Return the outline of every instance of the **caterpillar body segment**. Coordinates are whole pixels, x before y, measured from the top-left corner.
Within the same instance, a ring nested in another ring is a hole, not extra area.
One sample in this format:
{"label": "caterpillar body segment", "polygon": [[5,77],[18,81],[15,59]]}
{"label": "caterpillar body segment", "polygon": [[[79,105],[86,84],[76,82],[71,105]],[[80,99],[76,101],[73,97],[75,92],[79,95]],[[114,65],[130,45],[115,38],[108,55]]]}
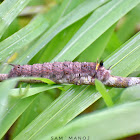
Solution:
{"label": "caterpillar body segment", "polygon": [[62,83],[66,83],[80,85],[94,85],[95,83],[95,78],[96,78],[102,82],[105,85],[113,87],[127,87],[135,85],[140,84],[140,78],[138,77],[125,77],[113,76],[110,74],[110,70],[106,69],[103,65],[103,64],[102,60],[100,63],[86,62],[62,62],[46,63],[42,64],[24,65],[13,65],[13,67],[9,73],[8,76],[8,78],[15,77],[41,77],[49,79],[59,84]]}

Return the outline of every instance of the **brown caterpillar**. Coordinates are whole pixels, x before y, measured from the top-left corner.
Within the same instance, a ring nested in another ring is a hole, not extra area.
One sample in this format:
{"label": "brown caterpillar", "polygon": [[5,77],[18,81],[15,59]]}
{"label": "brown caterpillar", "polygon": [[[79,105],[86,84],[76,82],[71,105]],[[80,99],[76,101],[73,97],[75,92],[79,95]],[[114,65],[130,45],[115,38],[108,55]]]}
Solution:
{"label": "brown caterpillar", "polygon": [[29,77],[31,76],[36,77],[40,77],[47,78],[59,84],[60,83],[67,83],[79,85],[94,85],[95,79],[96,78],[102,82],[104,84],[108,86],[119,87],[126,87],[138,84],[140,84],[140,78],[136,77],[122,77],[114,76],[110,75],[110,70],[104,68],[102,60],[100,63],[86,62],[62,62],[46,63],[42,64],[24,65],[13,65],[13,67],[9,74],[8,73],[8,78],[15,77]]}

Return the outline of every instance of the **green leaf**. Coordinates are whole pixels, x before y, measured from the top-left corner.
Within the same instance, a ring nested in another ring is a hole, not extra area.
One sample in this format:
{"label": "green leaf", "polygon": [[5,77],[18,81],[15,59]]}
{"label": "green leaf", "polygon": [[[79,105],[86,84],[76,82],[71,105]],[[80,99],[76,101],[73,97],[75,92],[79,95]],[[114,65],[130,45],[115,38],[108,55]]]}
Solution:
{"label": "green leaf", "polygon": [[32,41],[42,33],[46,30],[46,27],[47,29],[49,25],[48,20],[47,20],[45,15],[43,14],[41,15],[39,15],[34,18],[29,24],[17,32],[8,38],[1,42],[0,43],[0,61],[2,61],[7,58],[7,57],[23,47],[24,47],[29,43]]}
{"label": "green leaf", "polygon": [[[33,79],[42,81],[43,82],[49,84],[54,84],[56,83],[51,80],[46,78],[33,78]],[[32,78],[31,77],[31,79],[32,79]]]}
{"label": "green leaf", "polygon": [[138,100],[140,100],[140,85],[138,85],[136,86],[130,87],[126,89],[122,92],[122,94],[120,98],[120,101],[121,103],[126,102],[130,102]]}
{"label": "green leaf", "polygon": [[[87,19],[89,16],[88,14],[87,16],[78,21],[67,28],[65,29],[54,37],[49,44],[45,45],[47,46],[45,47],[35,56],[36,60],[36,61],[33,58],[30,62],[32,63],[35,62],[33,61],[42,63],[48,61],[46,62],[50,62],[63,48],[79,29]],[[56,48],[57,45],[57,50]],[[46,56],[48,57],[43,57]],[[68,61],[67,59],[66,61]]]}
{"label": "green leaf", "polygon": [[[64,61],[66,57],[68,60],[72,60],[75,58],[89,46],[93,42],[101,35],[118,20],[130,10],[136,6],[139,2],[136,0],[132,2],[132,0],[125,1],[121,0],[116,1],[112,1],[101,7],[96,10],[88,19],[85,23],[78,31],[73,37],[67,44],[64,48],[52,61]],[[132,3],[131,6],[126,4],[131,3]],[[113,19],[111,18],[109,17],[113,17]],[[121,10],[122,8],[123,10],[123,11]]]}
{"label": "green leaf", "polygon": [[137,68],[140,66],[140,62],[139,64],[140,58],[140,32],[138,33],[124,44],[117,50],[111,54],[107,60],[104,64],[106,67],[106,68],[110,68],[108,67],[111,66],[112,73],[111,73],[112,75],[121,76],[127,76],[131,73]]}
{"label": "green leaf", "polygon": [[0,112],[0,117],[1,119],[4,115],[8,107],[8,100],[9,92],[12,87],[13,89],[17,82],[17,79],[11,79],[13,80],[8,80],[3,82],[2,84],[1,82],[0,89],[0,107],[1,105]]}
{"label": "green leaf", "polygon": [[31,96],[31,97],[20,100],[17,101],[17,99],[14,105],[13,103],[6,111],[5,115],[1,118],[0,123],[0,127],[3,129],[0,129],[0,137],[1,139],[4,135],[9,129],[12,125],[18,118],[27,108],[33,101],[34,100],[36,96]]}
{"label": "green leaf", "polygon": [[[0,88],[0,102],[1,106],[0,111],[0,127],[4,128],[2,129],[0,129],[0,138],[4,137],[3,136],[8,130],[16,120],[28,107],[34,100],[36,97],[35,93],[36,94],[40,92],[45,91],[50,89],[62,87],[61,85],[47,86],[38,87],[34,88],[24,88],[24,91],[22,87],[22,93],[20,93],[21,91],[20,89],[12,89],[16,84],[18,80],[28,79],[30,78],[15,78],[17,79],[13,79],[7,80],[1,83]],[[23,93],[26,94],[24,96]],[[30,96],[32,97],[27,97]]]}
{"label": "green leaf", "polygon": [[113,31],[114,31],[115,26],[114,25],[111,27],[104,33],[94,42],[85,50],[78,56],[78,59],[75,59],[81,62],[84,62],[85,60],[89,62],[96,62],[102,55],[111,36]]}
{"label": "green leaf", "polygon": [[[70,89],[66,90],[66,92],[61,95],[55,102],[40,115],[23,130],[15,139],[21,139],[21,137],[27,139],[38,139],[57,129],[62,127],[65,125],[90,105],[100,98],[101,96],[100,94],[96,92],[93,86],[72,86]],[[123,1],[121,0],[116,2],[120,4],[116,5],[118,6],[114,5],[114,1],[110,1],[112,2],[107,4],[107,7],[109,4],[110,8],[108,11],[109,13],[112,9],[112,5],[114,9],[115,6],[117,6],[115,10],[111,12],[112,14],[108,17],[110,17],[114,16],[113,21],[115,21],[115,16],[117,20],[118,19],[122,16],[128,11],[135,5],[136,5],[138,1]],[[70,50],[73,52],[69,53],[69,48],[67,51],[66,49],[67,55],[65,55],[65,58],[62,57],[64,60],[70,57],[74,57],[72,59],[76,58],[75,57],[75,49]],[[120,73],[121,71],[123,76],[124,75],[128,72],[127,71],[131,72],[134,70],[133,69],[125,71],[122,70],[122,66],[120,67],[119,67]],[[123,52],[125,56],[127,53],[127,49],[129,42],[123,46]],[[120,58],[115,61],[118,62],[118,67],[120,60],[124,57],[120,55],[122,54],[115,52],[117,53],[116,58]],[[129,49],[133,55],[137,52],[131,50],[134,50],[132,49],[137,48],[137,43],[133,45],[134,48],[130,48]],[[106,20],[104,20],[104,24],[106,23],[109,28],[112,25]],[[138,40],[138,35],[136,35],[133,39],[136,43]],[[131,66],[137,64],[137,62],[133,62],[131,61],[129,65]],[[107,60],[105,64],[109,66],[109,61]],[[114,57],[113,55],[108,59],[112,60]],[[127,66],[128,61],[127,63],[125,63],[124,67],[128,67]],[[102,16],[96,16],[100,19],[97,20],[100,20]],[[102,20],[100,24],[98,22],[98,25],[102,25]],[[99,31],[101,26],[97,26]],[[82,43],[80,47],[85,47]],[[129,53],[126,57],[131,57]],[[113,71],[117,73],[118,69]],[[100,11],[102,11],[102,7],[100,7]],[[96,32],[92,32],[92,34],[96,34]],[[60,59],[56,59],[57,61],[62,60]],[[122,9],[119,8],[123,5]],[[104,11],[103,11],[102,15],[104,15]],[[89,34],[89,39],[90,37],[91,34]],[[88,40],[88,37],[85,39]],[[122,10],[124,7],[124,11]],[[109,23],[110,25],[109,27],[108,25]],[[97,38],[98,34],[97,32],[97,36],[96,36]],[[62,52],[60,52],[61,56]],[[104,9],[106,5],[103,8]],[[104,29],[103,26],[102,29]],[[139,59],[138,56],[137,59]],[[126,61],[125,58],[124,61]],[[128,7],[126,6],[129,5]]]}
{"label": "green leaf", "polygon": [[95,79],[95,84],[97,91],[99,91],[101,94],[107,106],[109,107],[113,106],[113,102],[109,94],[108,93],[106,88],[105,87],[99,80]]}
{"label": "green leaf", "polygon": [[[19,139],[25,137],[25,139],[30,138],[34,139],[35,138],[40,138],[53,131],[65,125],[76,116],[90,105],[100,98],[101,96],[100,94],[96,92],[93,86],[72,86],[70,89],[66,90],[66,92],[62,95],[48,108],[39,116],[38,116],[36,120],[35,120],[26,127],[15,139]],[[125,44],[124,48],[123,46],[124,53],[128,54],[127,53],[127,44]],[[137,40],[135,39],[139,36],[137,35],[131,40]],[[121,71],[122,69],[119,70],[125,75],[126,71]],[[118,57],[121,59],[119,56],[120,55],[122,54],[118,53],[117,52]],[[114,56],[112,54],[112,58],[111,56],[110,59],[113,59]],[[133,65],[133,63],[130,63],[130,65]],[[127,67],[127,65],[124,65],[124,67]],[[137,47],[136,43],[134,46]],[[133,48],[132,48],[128,50],[135,49]],[[40,130],[38,129],[39,127],[40,129]],[[137,52],[132,52],[135,53]],[[126,49],[126,53],[125,51]]]}
{"label": "green leaf", "polygon": [[108,56],[120,47],[122,44],[118,38],[116,34],[116,32],[113,32],[111,37],[104,51],[102,56],[101,57],[101,61],[103,58],[103,61],[105,57],[106,58]]}
{"label": "green leaf", "polygon": [[[69,43],[65,46],[66,48],[70,42],[76,46],[78,51],[76,53],[74,48],[72,46],[66,50],[66,54],[59,53],[58,56],[63,55],[56,61],[65,60],[73,60],[80,54],[87,48],[96,40],[103,35],[103,33],[113,25],[115,25],[115,22],[119,19],[126,13],[140,2],[135,0],[134,1],[130,0],[126,1],[125,0],[113,1],[106,3],[108,1],[100,1],[86,0],[77,7],[72,11],[69,8],[68,12],[66,6],[67,8],[68,1],[64,4],[67,4],[61,9],[63,9],[60,13],[56,12],[56,15],[52,16],[50,22],[50,26],[49,30],[39,37],[33,42],[28,41],[31,45],[24,54],[21,50],[21,57],[15,63],[22,64],[27,63],[32,58],[47,44],[57,35],[60,37],[59,34],[63,29],[67,30],[66,28],[71,25],[71,29],[73,27],[73,23],[84,17],[89,19],[82,25],[80,30],[73,36],[70,41],[70,36],[68,39]],[[22,131],[17,135],[16,139],[36,139],[44,137],[54,131],[64,126],[84,110],[93,103],[98,100],[101,96],[95,89],[93,86],[71,86],[70,89],[66,89],[58,99],[54,102],[47,108],[36,118],[35,117],[27,123],[27,119],[24,119],[26,125],[20,127]],[[113,54],[110,57],[105,63],[106,68],[113,64],[117,64],[112,68],[112,72],[119,75],[126,76],[134,71],[138,67],[140,66],[139,61],[139,33],[133,38],[121,47],[123,47]],[[30,89],[34,92],[30,92],[29,97],[22,99],[18,97],[13,97],[14,102],[13,100],[12,104],[8,104],[10,109],[11,110],[6,111],[5,117],[3,119],[1,124],[4,129],[0,131],[1,138],[8,130],[21,114],[27,109],[28,113],[31,110],[26,108],[35,100],[36,95],[30,96],[37,92],[45,90],[45,87],[41,88],[38,87],[34,90]],[[103,52],[105,45],[100,46],[101,52],[95,52],[96,57],[100,57]],[[57,45],[57,40],[54,48],[58,50]],[[24,129],[22,129],[29,123],[31,123]],[[108,33],[108,39],[111,33],[112,32]],[[98,46],[103,43],[100,41]],[[129,134],[132,134],[132,131],[129,131]],[[26,117],[30,118],[31,114]],[[91,13],[94,9],[95,13]],[[87,29],[91,27],[91,31]],[[93,21],[94,17],[97,20]],[[104,7],[100,5],[105,4]],[[97,28],[95,30],[92,26]],[[49,57],[47,56],[40,56],[43,57]],[[99,48],[96,48],[97,50],[99,51]],[[95,127],[99,124],[97,124],[93,127]],[[14,126],[12,130],[14,132]],[[121,50],[120,54],[118,52]],[[88,53],[85,57],[89,55]],[[121,64],[123,60],[123,65]],[[135,61],[131,60],[134,59]]]}
{"label": "green leaf", "polygon": [[[35,55],[36,54],[48,43],[59,33],[66,28],[74,23],[88,14],[103,4],[109,0],[101,1],[91,0],[87,0],[85,1],[70,12],[67,15],[62,18],[55,24],[36,41],[30,47],[16,62],[17,63],[21,64],[25,64],[29,62]],[[28,60],[27,58],[26,60],[26,56],[29,56]]]}
{"label": "green leaf", "polygon": [[30,1],[31,0],[11,0],[13,1],[9,0],[7,0],[3,2],[0,6],[0,39],[1,37],[7,28],[10,23],[11,25],[11,23],[23,9]]}
{"label": "green leaf", "polygon": [[117,35],[120,40],[120,41],[124,43],[126,41],[134,34],[137,27],[137,23],[140,22],[140,13],[139,15],[140,11],[140,5],[139,5],[136,7],[130,12],[120,21],[120,25],[118,26],[120,26],[118,32],[117,30]]}
{"label": "green leaf", "polygon": [[114,139],[118,139],[132,135],[139,134],[140,130],[139,120],[140,116],[140,101],[138,102],[131,103],[123,105],[122,105],[98,112],[93,113],[84,117],[78,119],[69,124],[65,127],[61,129],[60,130],[50,134],[49,136],[43,137],[43,139],[49,139],[61,136],[62,137],[76,137],[76,139],[79,135],[81,137],[85,136],[89,138],[90,139]]}
{"label": "green leaf", "polygon": [[[81,110],[83,110],[90,105],[91,105],[91,103],[97,100],[100,98],[100,94],[96,93],[95,92],[94,88],[91,86],[73,86],[70,88],[65,92],[58,98],[40,115],[36,118],[36,120],[31,123],[15,138],[15,140],[20,139],[22,136],[23,139],[39,139],[43,136],[50,133],[50,132],[59,127],[64,125],[81,112]],[[57,123],[56,121],[57,119]]]}
{"label": "green leaf", "polygon": [[[10,94],[9,92],[10,96],[15,97],[21,96],[23,98],[35,95],[35,94],[45,91],[56,88],[59,88],[63,86],[61,85],[43,85],[45,86],[33,87],[35,88],[30,88],[26,94],[21,94],[19,89],[14,89],[10,90]],[[20,89],[24,92],[26,88],[22,88]]]}
{"label": "green leaf", "polygon": [[13,98],[10,96],[9,95],[10,91],[16,84],[19,78],[15,78],[17,79],[13,79],[7,80],[1,83],[0,88],[0,102],[1,106],[0,111],[0,128],[4,128],[2,129],[0,129],[0,138],[4,137],[3,136],[15,121],[21,114],[29,105],[34,98],[36,98],[32,96],[32,97],[27,99],[21,100],[19,99],[21,98]]}
{"label": "green leaf", "polygon": [[50,92],[47,92],[47,95],[46,93],[42,93],[38,94],[38,95],[35,99],[26,110],[25,110],[17,121],[15,125],[14,126],[12,133],[12,135],[11,139],[15,139],[13,138],[18,134],[31,122],[47,107],[55,100],[55,96],[54,98]]}

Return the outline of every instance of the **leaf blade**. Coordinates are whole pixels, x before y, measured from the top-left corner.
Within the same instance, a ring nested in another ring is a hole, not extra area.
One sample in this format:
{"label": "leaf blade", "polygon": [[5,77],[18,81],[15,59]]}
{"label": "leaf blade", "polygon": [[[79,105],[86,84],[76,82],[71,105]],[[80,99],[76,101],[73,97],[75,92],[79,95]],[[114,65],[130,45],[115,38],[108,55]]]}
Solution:
{"label": "leaf blade", "polygon": [[[124,8],[124,5],[128,5],[128,1],[118,0],[120,1],[112,1],[101,7],[94,12],[89,18],[86,22],[73,37],[64,48],[52,61],[64,61],[66,57],[69,60],[73,60],[93,42],[102,34],[111,26],[120,18],[130,10],[136,6],[139,2],[138,1],[134,1],[136,2],[135,4],[130,0],[129,2],[132,2],[134,5],[131,7],[129,6]],[[111,17],[115,17],[113,19],[109,18]],[[120,10],[122,7],[123,11]]]}
{"label": "leaf blade", "polygon": [[1,37],[7,28],[8,26],[16,17],[21,11],[30,1],[31,0],[17,0],[9,1],[11,0],[7,0],[3,2],[0,6],[0,39]]}
{"label": "leaf blade", "polygon": [[[44,138],[48,139],[52,136],[63,136],[67,137],[70,136],[74,136],[78,137],[80,134],[81,138],[83,136],[88,136],[93,139],[118,139],[124,137],[126,137],[132,135],[139,134],[140,130],[139,120],[140,114],[140,107],[139,109],[140,102],[133,102],[135,103],[131,103],[123,105],[122,105],[105,110],[95,113],[93,113],[84,117],[78,119],[73,122],[60,130],[53,133],[49,136],[44,137]],[[129,123],[130,125],[127,124]]]}

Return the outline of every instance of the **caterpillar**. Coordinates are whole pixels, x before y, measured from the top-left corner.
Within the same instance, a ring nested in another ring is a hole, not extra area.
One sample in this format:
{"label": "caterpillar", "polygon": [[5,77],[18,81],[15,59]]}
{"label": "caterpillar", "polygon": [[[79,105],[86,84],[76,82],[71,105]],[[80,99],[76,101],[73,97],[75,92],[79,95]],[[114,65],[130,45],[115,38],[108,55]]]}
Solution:
{"label": "caterpillar", "polygon": [[58,84],[65,83],[80,85],[94,85],[95,81],[96,78],[102,82],[105,85],[113,87],[128,87],[133,85],[140,84],[140,78],[138,77],[126,77],[112,76],[110,73],[112,72],[108,69],[107,69],[103,66],[103,62],[101,61],[100,63],[88,62],[62,62],[46,63],[42,64],[24,65],[12,65],[13,67],[9,73],[8,76],[8,78],[17,77],[32,77],[30,76],[37,77],[41,77],[49,79],[53,81]]}

